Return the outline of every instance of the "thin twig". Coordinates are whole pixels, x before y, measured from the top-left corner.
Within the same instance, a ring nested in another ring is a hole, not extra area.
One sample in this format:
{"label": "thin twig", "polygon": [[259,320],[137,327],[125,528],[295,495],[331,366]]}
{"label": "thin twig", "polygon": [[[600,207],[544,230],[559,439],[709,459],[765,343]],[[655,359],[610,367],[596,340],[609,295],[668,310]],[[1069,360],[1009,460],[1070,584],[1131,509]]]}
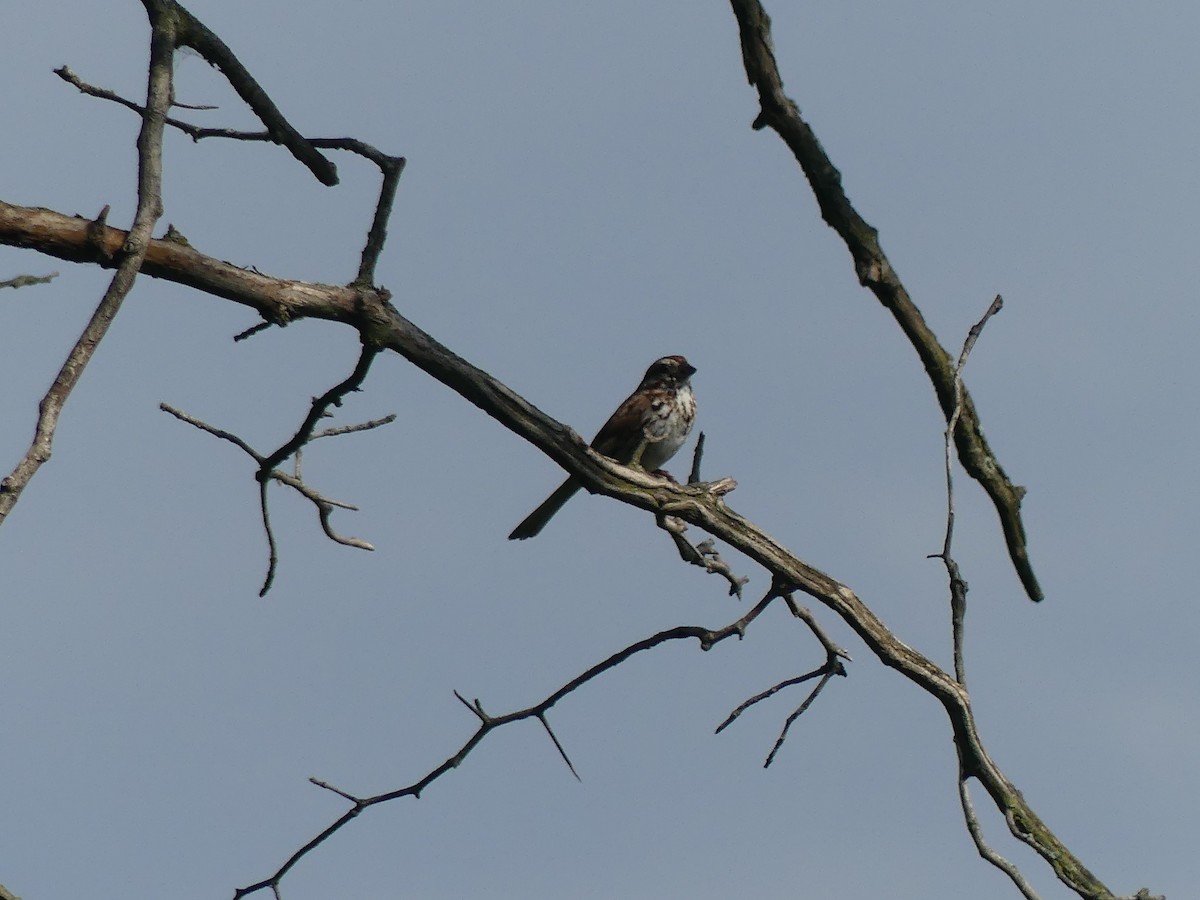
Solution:
{"label": "thin twig", "polygon": [[702,430],[698,436],[694,450],[692,464],[688,479],[688,484],[696,484],[701,482],[701,465],[706,438],[705,434]]}
{"label": "thin twig", "polygon": [[387,236],[387,224],[391,215],[397,188],[406,163],[404,157],[380,156],[373,160],[381,167],[382,177],[380,192],[367,240],[362,252],[358,272],[352,284],[368,287],[374,284],[377,263],[383,251]]}
{"label": "thin twig", "polygon": [[5,288],[18,288],[38,284],[45,284],[50,282],[60,274],[58,272],[54,272],[44,276],[21,275],[4,281],[0,281],[0,289]]}
{"label": "thin twig", "polygon": [[696,639],[704,651],[731,637],[744,635],[747,628],[778,595],[769,592],[759,603],[742,617],[718,629],[710,629],[698,626],[680,626],[663,631],[629,645],[567,682],[533,706],[496,716],[485,714],[479,701],[470,702],[457,690],[453,694],[479,721],[478,728],[454,753],[418,780],[404,787],[369,797],[359,797],[316,779],[309,779],[313,784],[336,793],[350,801],[351,807],[296,851],[269,877],[235,891],[235,900],[267,888],[277,892],[282,879],[300,860],[368,808],[405,797],[419,797],[430,784],[459,766],[467,756],[491,732],[507,725],[533,718],[540,721],[575,777],[579,777],[557,738],[545,721],[548,711],[572,692],[635,655],[672,641]]}
{"label": "thin twig", "polygon": [[843,648],[834,642],[828,636],[810,611],[796,602],[791,591],[783,592],[784,599],[793,616],[802,620],[822,645],[825,650],[831,664],[838,660],[853,661],[851,655]]}
{"label": "thin twig", "polygon": [[[741,599],[744,586],[750,581],[748,576],[735,576],[729,565],[721,556],[712,539],[706,539],[694,546],[686,536],[687,524],[679,518],[660,513],[656,518],[657,525],[671,536],[680,556],[685,562],[703,568],[711,574],[717,574],[725,578],[729,584],[729,595]],[[697,439],[687,484],[691,486],[701,485],[701,465],[705,442],[705,432],[700,432]],[[715,496],[723,496],[736,489],[736,480],[725,478],[704,487]]]}
{"label": "thin twig", "polygon": [[776,580],[768,593],[768,597],[782,597],[793,615],[804,622],[826,651],[826,661],[821,667],[805,674],[786,679],[749,698],[732,711],[716,728],[715,733],[720,733],[742,715],[746,710],[786,688],[817,678],[821,679],[799,707],[789,715],[773,747],[764,761],[764,768],[769,767],[784,743],[792,725],[809,707],[835,674],[844,677],[848,674],[841,660],[851,660],[850,655],[827,636],[809,610],[798,605],[793,598],[790,586]]}
{"label": "thin twig", "polygon": [[725,578],[729,585],[728,593],[741,599],[743,588],[750,580],[748,576],[736,576],[716,548],[714,541],[710,538],[693,545],[685,536],[688,524],[676,517],[661,514],[655,518],[658,526],[669,534],[673,540],[681,558],[688,563],[703,568],[708,572]]}
{"label": "thin twig", "polygon": [[825,671],[820,680],[800,706],[789,715],[772,749],[764,761],[763,768],[769,768],[785,741],[792,724],[807,710],[829,681],[836,673],[832,671]]}
{"label": "thin twig", "polygon": [[259,478],[266,478],[273,469],[309,442],[319,420],[325,416],[331,407],[340,406],[342,399],[348,394],[359,389],[380,349],[364,343],[357,363],[353,371],[345,380],[331,388],[319,397],[313,399],[307,416],[295,433],[290,439],[262,460],[259,471]]}
{"label": "thin twig", "polygon": [[572,763],[559,739],[549,724],[545,714],[537,716],[559,753],[564,762],[576,780],[581,782],[582,780]]}
{"label": "thin twig", "polygon": [[824,663],[821,667],[802,675],[786,679],[750,697],[737,706],[714,730],[714,734],[719,734],[736,721],[742,714],[755,705],[773,696],[781,690],[828,674],[827,667]]}
{"label": "thin twig", "polygon": [[397,419],[397,414],[390,414],[380,418],[357,424],[333,427],[314,433],[310,436],[309,443],[321,438],[342,435],[370,430],[390,424]]}
{"label": "thin twig", "polygon": [[233,338],[234,342],[239,342],[247,339],[269,328],[273,327],[275,323],[268,321],[262,321],[240,332]]}
{"label": "thin twig", "polygon": [[958,791],[965,821],[971,837],[981,857],[1005,873],[1013,882],[1017,888],[1027,900],[1040,900],[1039,896],[1020,872],[1015,865],[995,851],[987,844],[970,799],[966,776],[959,778]]}
{"label": "thin twig", "polygon": [[163,402],[159,406],[160,410],[168,413],[180,420],[216,437],[232,443],[252,458],[261,466],[263,457],[241,438],[229,432],[211,425]]}
{"label": "thin twig", "polygon": [[945,430],[943,451],[947,504],[946,526],[942,551],[931,558],[941,558],[947,571],[950,588],[953,656],[955,676],[960,684],[966,685],[964,653],[964,629],[966,598],[969,587],[952,555],[952,545],[955,522],[955,507],[953,473],[953,438],[962,409],[964,387],[962,374],[968,358],[989,319],[1003,308],[1002,296],[997,295],[979,321],[972,326],[966,338],[954,369],[955,391],[955,407]]}
{"label": "thin twig", "polygon": [[258,596],[263,598],[273,585],[278,563],[278,549],[269,514],[267,488],[267,482],[263,479],[259,484],[259,501],[262,521],[268,544],[268,567],[261,587]]}
{"label": "thin twig", "polygon": [[[322,530],[334,542],[358,549],[373,551],[374,545],[361,539],[341,535],[332,528],[331,515],[335,508],[357,511],[357,506],[325,496],[301,480],[298,474],[293,475],[276,468],[267,468],[270,459],[253,449],[246,441],[236,435],[205,422],[165,403],[160,403],[160,408],[178,419],[218,438],[232,443],[253,459],[257,465],[256,478],[259,483],[259,503],[262,521],[268,545],[268,567],[258,596],[264,596],[273,585],[278,563],[278,549],[269,514],[267,487],[268,481],[277,481],[295,490],[315,505]],[[348,426],[347,431],[364,430],[365,426],[375,427],[379,424],[385,424],[384,420],[375,420],[375,424],[365,422],[363,426]]]}

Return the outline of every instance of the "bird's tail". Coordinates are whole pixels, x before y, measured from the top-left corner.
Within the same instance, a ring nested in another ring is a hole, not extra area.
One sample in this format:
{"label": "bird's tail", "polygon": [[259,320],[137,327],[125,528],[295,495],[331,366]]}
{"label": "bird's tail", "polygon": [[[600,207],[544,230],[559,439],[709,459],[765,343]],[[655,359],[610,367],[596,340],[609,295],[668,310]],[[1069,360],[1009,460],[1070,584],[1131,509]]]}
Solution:
{"label": "bird's tail", "polygon": [[522,540],[534,537],[542,530],[549,521],[562,507],[582,486],[573,479],[568,479],[514,529],[509,536],[509,540]]}

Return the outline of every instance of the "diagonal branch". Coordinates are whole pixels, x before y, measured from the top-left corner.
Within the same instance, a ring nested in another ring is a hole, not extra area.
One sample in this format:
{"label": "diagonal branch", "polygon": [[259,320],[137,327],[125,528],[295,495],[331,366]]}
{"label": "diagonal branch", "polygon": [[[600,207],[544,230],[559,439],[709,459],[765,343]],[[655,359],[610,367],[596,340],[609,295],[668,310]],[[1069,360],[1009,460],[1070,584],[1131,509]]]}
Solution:
{"label": "diagonal branch", "polygon": [[[285,320],[309,316],[343,322],[368,335],[370,341],[400,355],[546,454],[590,490],[657,514],[675,516],[708,532],[764,567],[778,583],[788,584],[816,599],[841,617],[880,661],[900,673],[943,705],[966,769],[979,780],[1018,838],[1029,843],[1069,887],[1087,900],[1112,900],[1113,894],[1070,851],[1043,822],[987,754],[975,723],[968,693],[953,676],[903,642],[847,586],[803,561],[760,528],[732,510],[704,484],[680,485],[620,465],[592,451],[574,430],[551,418],[489,374],[452,352],[389,305],[386,292],[309,284],[273,278],[226,264],[169,241],[154,241],[147,256],[145,273],[186,283]],[[0,202],[0,242],[34,247],[63,258],[94,260],[97,255],[85,226],[51,211],[16,207]],[[123,233],[104,227],[92,230],[100,244],[117,243]]]}
{"label": "diagonal branch", "polygon": [[331,407],[340,407],[343,398],[350,393],[359,390],[374,360],[379,352],[379,348],[364,343],[359,359],[352,373],[344,380],[319,397],[313,399],[308,415],[292,437],[272,453],[261,460],[259,471],[260,480],[268,478],[273,469],[296,452],[311,440],[317,424],[328,412]]}
{"label": "diagonal branch", "polygon": [[[110,259],[116,261],[116,271],[106,291],[40,404],[33,440],[27,452],[11,473],[0,482],[0,524],[4,521],[37,471],[51,456],[53,440],[61,411],[120,309],[140,270],[150,245],[153,226],[162,213],[162,141],[165,117],[170,103],[175,35],[172,19],[151,11],[150,62],[147,89],[147,101],[137,142],[138,162],[138,203],[131,229],[119,245],[112,248]],[[89,241],[92,230],[84,226]]]}
{"label": "diagonal branch", "polygon": [[236,92],[264,124],[271,136],[272,141],[287,148],[298,161],[305,165],[323,185],[332,186],[338,183],[336,167],[317,151],[315,147],[290,124],[279,109],[227,45],[183,6],[171,0],[155,0],[156,3],[167,3],[180,22],[179,44],[193,49],[222,73]]}
{"label": "diagonal branch", "polygon": [[[840,173],[834,166],[793,100],[786,96],[772,47],[769,17],[758,0],[730,0],[738,22],[744,64],[749,82],[758,89],[761,110],[753,124],[754,129],[769,127],[776,131],[793,153],[809,181],[825,221],[840,235],[852,256],[858,278],[892,314],[915,349],[931,381],[939,403],[948,421],[956,409],[953,359],[933,334],[882,250],[877,231],[858,214],[844,192]],[[996,508],[1013,565],[1030,599],[1038,602],[1044,597],[1030,563],[1020,508],[1025,489],[1010,482],[987,443],[971,397],[965,390],[962,396],[962,410],[955,433],[957,450],[964,469],[983,486]]]}
{"label": "diagonal branch", "polygon": [[710,629],[699,626],[680,626],[663,631],[629,645],[574,678],[534,705],[498,716],[485,713],[479,700],[468,701],[456,691],[454,696],[479,719],[479,726],[457,751],[418,780],[404,787],[369,797],[360,797],[315,778],[310,780],[313,784],[335,793],[352,803],[350,808],[297,850],[270,877],[234,891],[235,900],[268,888],[278,896],[280,882],[298,862],[370,807],[405,797],[419,798],[428,786],[455,768],[493,731],[506,725],[534,718],[542,724],[572,774],[578,777],[560,742],[546,722],[546,715],[552,707],[577,689],[637,654],[672,641],[696,639],[704,651],[731,637],[742,637],[748,627],[779,595],[772,590],[741,618],[718,629]]}
{"label": "diagonal branch", "polygon": [[981,857],[1006,874],[1013,882],[1027,900],[1040,900],[1039,896],[1013,863],[999,854],[987,844],[970,798],[966,777],[960,777],[958,787],[960,802],[968,831]]}

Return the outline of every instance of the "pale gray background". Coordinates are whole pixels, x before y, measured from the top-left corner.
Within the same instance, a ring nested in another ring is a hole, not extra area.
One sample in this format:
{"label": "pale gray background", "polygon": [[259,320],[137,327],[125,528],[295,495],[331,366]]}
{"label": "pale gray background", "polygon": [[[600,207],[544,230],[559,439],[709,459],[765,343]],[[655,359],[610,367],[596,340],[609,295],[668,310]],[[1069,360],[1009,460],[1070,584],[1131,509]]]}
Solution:
{"label": "pale gray background", "polygon": [[[740,614],[716,580],[684,567],[644,513],[581,496],[534,542],[514,545],[503,537],[561,477],[545,458],[399,358],[381,359],[339,422],[399,412],[395,427],[313,447],[304,471],[316,487],[363,506],[335,523],[380,548],[372,555],[328,543],[306,503],[273,491],[282,562],[275,591],[257,599],[266,557],[247,458],[156,410],[166,400],[269,449],[289,435],[315,395],[351,371],[357,344],[349,330],[310,321],[233,345],[253,315],[227,302],[142,279],[65,411],[54,452],[1,532],[0,881],[29,900],[89,897],[221,898],[268,873],[344,808],[309,775],[367,794],[407,784],[447,756],[476,726],[452,688],[499,712],[528,704],[622,645],[674,624],[721,625]],[[1195,211],[1199,201],[1195,3],[773,3],[776,44],[786,81],[933,327],[955,346],[998,291],[1008,300],[972,356],[967,375],[993,446],[1014,480],[1029,486],[1025,518],[1046,603],[1025,601],[1004,554],[994,514],[976,486],[961,478],[958,557],[971,584],[968,665],[981,729],[995,758],[1064,841],[1115,890],[1197,897],[1197,496]],[[942,541],[941,422],[925,376],[892,320],[863,289],[781,141],[748,128],[758,105],[743,76],[734,19],[724,3],[204,2],[191,8],[231,45],[300,130],[315,136],[353,135],[409,158],[379,275],[406,316],[543,408],[590,435],[657,355],[683,352],[696,364],[707,473],[739,479],[731,505],[858,592],[903,639],[948,665],[945,575],[931,553]],[[286,898],[1015,898],[1013,887],[974,855],[957,807],[949,729],[937,705],[879,664],[834,617],[817,613],[856,661],[802,720],[770,771],[760,764],[800,691],[783,695],[715,738],[711,729],[745,696],[820,663],[819,649],[778,610],[759,622],[744,643],[666,646],[568,698],[551,718],[585,780],[575,783],[535,723],[500,731],[423,797],[372,810],[292,872]],[[133,209],[135,116],[79,94],[50,74],[59,64],[132,97],[144,93],[147,25],[137,1],[9,3],[3,8],[3,199],[128,223]],[[338,283],[352,277],[378,182],[373,168],[340,154],[341,188],[324,189],[282,150],[168,135],[164,217],[206,253],[277,275]],[[61,270],[53,285],[0,293],[0,469],[25,452],[39,399],[107,282],[108,273],[3,249],[0,276]],[[249,127],[254,123],[216,73],[194,56],[177,66],[180,99],[221,105],[193,121]],[[1069,894],[987,814],[990,833],[1051,899]],[[735,557],[758,597],[763,575]]]}

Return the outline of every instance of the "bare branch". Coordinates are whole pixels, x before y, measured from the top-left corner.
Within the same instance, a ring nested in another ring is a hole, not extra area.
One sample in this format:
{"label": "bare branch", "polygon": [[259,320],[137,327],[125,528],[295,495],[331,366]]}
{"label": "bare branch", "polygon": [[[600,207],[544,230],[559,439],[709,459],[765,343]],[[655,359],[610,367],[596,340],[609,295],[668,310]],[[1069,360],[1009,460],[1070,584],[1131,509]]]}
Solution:
{"label": "bare branch", "polygon": [[430,784],[457,767],[492,731],[507,725],[533,718],[541,723],[574,776],[579,776],[546,720],[547,713],[557,703],[580,687],[637,654],[671,641],[697,639],[704,651],[731,637],[742,637],[748,627],[778,595],[771,592],[741,618],[716,630],[697,626],[681,626],[663,631],[627,646],[560,687],[535,705],[498,716],[487,715],[479,700],[469,701],[457,690],[453,694],[479,721],[479,727],[456,752],[412,784],[370,797],[358,797],[315,778],[309,779],[313,784],[342,796],[352,804],[350,808],[290,856],[279,869],[266,879],[236,890],[234,900],[268,888],[277,893],[281,880],[300,860],[369,807],[406,797],[419,797]]}
{"label": "bare branch", "polygon": [[[825,221],[840,235],[852,256],[860,282],[890,311],[915,349],[933,385],[945,417],[949,419],[956,405],[952,359],[931,331],[881,248],[877,231],[854,210],[842,187],[841,177],[795,103],[785,93],[772,46],[769,17],[758,0],[730,0],[738,22],[744,63],[749,82],[758,89],[761,109],[753,124],[754,129],[769,127],[776,131],[793,153],[809,181]],[[981,484],[993,502],[1000,519],[1010,557],[1030,599],[1039,601],[1044,597],[1031,567],[1020,509],[1024,489],[1010,482],[988,445],[970,395],[964,391],[961,414],[955,434],[960,460],[966,471]]]}
{"label": "bare branch", "polygon": [[1014,864],[996,852],[987,844],[970,799],[966,778],[959,777],[958,790],[965,821],[969,832],[981,857],[1005,873],[1013,882],[1027,900],[1040,900],[1039,896],[1033,889]]}
{"label": "bare branch", "polygon": [[271,470],[309,442],[319,420],[326,415],[331,407],[340,406],[342,400],[347,394],[359,390],[380,348],[364,342],[361,354],[355,368],[347,378],[319,397],[313,399],[309,413],[296,432],[290,439],[260,462],[259,478],[270,477]]}
{"label": "bare branch", "polygon": [[[333,529],[330,518],[335,508],[357,511],[358,506],[326,497],[307,484],[297,475],[292,475],[275,468],[268,468],[271,458],[259,453],[240,437],[189,415],[165,403],[160,403],[160,408],[180,420],[223,440],[232,443],[253,459],[257,465],[256,478],[259,483],[259,502],[262,520],[268,544],[268,568],[258,596],[265,596],[273,584],[278,562],[278,549],[270,519],[266,487],[269,481],[277,481],[295,490],[316,506],[322,531],[334,542],[358,549],[373,551],[375,547],[367,541],[341,535]],[[386,418],[357,426],[347,426],[341,433],[364,430],[385,423]],[[344,382],[323,396],[327,399],[348,382]],[[314,401],[313,410],[317,409],[321,398]],[[362,359],[355,373],[362,367]]]}
{"label": "bare branch", "polygon": [[259,592],[258,597],[264,597],[272,586],[277,569],[278,561],[278,549],[270,519],[268,504],[267,487],[267,481],[259,481],[259,502],[262,521],[268,544],[268,565],[264,580]]}
{"label": "bare branch", "polygon": [[701,466],[706,438],[705,434],[702,430],[698,435],[694,451],[692,465],[688,479],[688,484],[696,484],[701,482]]}
{"label": "bare branch", "polygon": [[[153,226],[162,213],[161,180],[163,123],[170,103],[173,55],[175,50],[174,19],[158,15],[149,7],[151,23],[150,60],[147,90],[147,101],[137,142],[138,164],[138,203],[131,229],[111,258],[119,260],[115,274],[83,332],[71,350],[39,406],[39,414],[30,448],[11,473],[0,482],[0,524],[4,521],[37,471],[51,456],[53,439],[61,411],[132,287],[149,248]],[[85,227],[85,238],[91,235]]]}
{"label": "bare branch", "polygon": [[[381,170],[382,180],[380,192],[368,237],[362,253],[358,272],[352,283],[356,285],[365,286],[373,285],[377,263],[386,242],[387,226],[393,208],[395,194],[406,163],[405,158],[386,154],[369,144],[354,138],[304,138],[298,135],[298,139],[312,148],[345,150],[356,154],[374,163]],[[273,131],[250,132],[232,129],[203,127],[173,118],[166,118],[166,124],[188,134],[195,141],[213,137],[250,142],[280,142]],[[87,95],[117,103],[125,108],[141,113],[142,109],[139,105],[108,90],[88,84],[65,65],[54,71],[57,75]],[[250,335],[244,332],[234,340],[239,340]],[[184,107],[207,109],[212,107]],[[316,157],[324,163],[324,157]],[[336,173],[332,183],[336,183]]]}
{"label": "bare branch", "polygon": [[[679,518],[705,531],[762,565],[775,578],[820,601],[842,618],[882,662],[902,674],[945,707],[957,743],[998,808],[1015,810],[1012,821],[1037,844],[1039,853],[1067,884],[1088,899],[1111,900],[1113,896],[1052,833],[988,756],[977,733],[969,698],[954,677],[899,639],[848,586],[809,565],[753,523],[728,508],[723,498],[704,485],[679,485],[618,464],[590,450],[575,431],[548,416],[490,375],[455,354],[388,304],[386,292],[302,283],[273,278],[234,267],[170,242],[155,241],[146,257],[145,273],[186,283],[286,320],[307,316],[345,322],[397,353],[543,452],[593,492],[615,497],[635,507]],[[17,207],[0,202],[0,242],[35,247],[53,255],[94,261],[96,254],[83,225],[51,211]],[[104,227],[96,233],[106,246],[122,232]]]}
{"label": "bare branch", "polygon": [[393,209],[395,194],[406,163],[404,157],[394,157],[377,154],[373,159],[381,167],[382,179],[380,193],[366,243],[362,252],[359,269],[353,284],[365,287],[374,284],[377,263],[382,253],[387,235],[387,225]]}
{"label": "bare branch", "polygon": [[274,323],[267,321],[257,323],[234,336],[234,342],[239,342],[247,339],[273,326]]}
{"label": "bare branch", "polygon": [[829,639],[810,612],[796,603],[788,588],[777,581],[771,587],[768,597],[783,597],[793,615],[804,622],[821,643],[826,652],[826,661],[821,667],[806,674],[786,679],[744,701],[716,728],[715,733],[720,733],[751,707],[788,687],[817,678],[821,679],[800,706],[789,715],[772,749],[764,761],[764,769],[769,767],[786,739],[792,725],[809,707],[834,675],[845,677],[847,673],[842,663],[843,659],[850,660],[849,654]]}
{"label": "bare branch", "polygon": [[[723,497],[704,484],[674,485],[615,464],[587,449],[574,431],[548,417],[480,369],[452,353],[390,306],[388,292],[360,286],[341,288],[276,279],[225,264],[171,241],[151,241],[142,267],[148,274],[177,281],[255,308],[268,322],[281,324],[306,315],[350,324],[364,336],[364,344],[395,351],[533,444],[591,489],[662,516],[673,516],[704,529],[765,567],[778,583],[793,585],[836,611],[883,663],[897,670],[943,704],[951,724],[965,777],[976,777],[1004,814],[1013,834],[1034,848],[1064,882],[1083,897],[1110,900],[1113,895],[1054,836],[988,756],[978,735],[969,698],[962,685],[927,658],[899,640],[848,587],[807,564],[727,506]],[[797,155],[830,224],[839,231],[853,255],[860,278],[893,314],[921,356],[947,419],[961,406],[953,437],[963,465],[988,491],[1001,519],[1013,563],[1032,599],[1042,597],[1028,560],[1019,510],[1022,490],[1008,481],[986,445],[969,393],[954,401],[951,359],[929,331],[879,247],[876,234],[850,206],[841,190],[840,176],[783,90],[769,42],[769,21],[755,0],[734,0],[748,76],[758,86],[762,109],[755,126],[775,128]],[[125,234],[102,223],[86,224],[52,212],[0,204],[0,242],[30,247],[61,258],[111,265],[126,240]],[[697,637],[705,649],[718,639],[684,629],[656,636],[649,644],[626,649],[630,654],[677,637]],[[481,737],[480,732],[444,765],[456,765]],[[285,864],[281,874],[324,837],[320,835]],[[322,835],[328,835],[361,810],[357,807]],[[262,884],[277,892],[278,880]],[[497,716],[486,728],[508,721]],[[420,783],[403,795],[418,795]],[[600,666],[619,664],[615,655]],[[746,616],[761,613],[762,602]],[[743,616],[737,634],[750,619]]]}
{"label": "bare branch", "polygon": [[44,276],[21,275],[4,281],[0,281],[0,289],[5,288],[18,288],[38,284],[43,284],[51,282],[54,278],[58,277],[59,272],[54,272]]}
{"label": "bare branch", "polygon": [[[785,688],[799,684],[827,674],[827,665],[822,665],[821,667],[805,674],[786,679],[752,696],[736,707],[714,730],[714,734],[719,734],[736,721],[742,714],[753,706],[773,696]],[[776,750],[782,741],[776,743]]]}
{"label": "bare branch", "polygon": [[658,526],[669,534],[674,542],[681,558],[687,563],[701,567],[710,573],[720,575],[729,582],[729,595],[742,599],[742,590],[750,580],[748,576],[735,576],[730,567],[717,550],[712,539],[707,539],[694,546],[685,536],[687,525],[682,520],[671,516],[660,515],[655,518]]}
{"label": "bare branch", "polygon": [[851,655],[844,649],[831,640],[808,609],[797,604],[791,592],[784,592],[783,597],[794,617],[801,619],[822,645],[826,652],[830,665],[836,664],[838,660],[853,661]]}
{"label": "bare branch", "polygon": [[563,746],[549,724],[547,718],[543,715],[538,715],[537,718],[541,723],[554,744],[564,762],[577,781],[582,781],[578,773],[569,758]]}
{"label": "bare branch", "polygon": [[397,419],[397,414],[390,414],[383,417],[356,424],[329,428],[315,433],[310,436],[309,442],[322,438],[360,432],[370,430],[390,424]]}
{"label": "bare branch", "polygon": [[242,99],[259,118],[270,133],[273,141],[286,147],[298,161],[305,165],[322,184],[329,186],[339,183],[336,168],[323,156],[290,124],[267,94],[223,41],[181,5],[170,0],[170,6],[177,13],[180,23],[179,41],[181,45],[191,47],[223,74]]}
{"label": "bare branch", "polygon": [[942,560],[947,571],[950,586],[953,656],[956,680],[966,686],[965,665],[963,652],[966,597],[969,587],[951,553],[955,521],[955,511],[953,473],[953,437],[962,409],[963,386],[962,373],[970,353],[988,320],[1003,308],[1003,298],[998,294],[983,316],[969,331],[954,369],[955,387],[955,407],[944,433],[944,471],[946,484],[947,506],[946,526],[942,552],[930,556]]}
{"label": "bare branch", "polygon": [[177,409],[165,403],[160,403],[159,408],[180,420],[223,440],[233,443],[250,456],[261,466],[263,457],[239,437],[227,431],[215,427]]}
{"label": "bare branch", "polygon": [[[762,768],[769,768],[786,739],[792,725],[809,707],[832,677],[838,673],[832,670],[822,671],[821,679],[799,707],[788,716],[775,744],[765,760]],[[844,670],[840,674],[844,674]]]}
{"label": "bare branch", "polygon": [[310,777],[309,780],[312,784],[337,794],[353,803],[358,803],[360,799],[345,791],[315,777]]}

